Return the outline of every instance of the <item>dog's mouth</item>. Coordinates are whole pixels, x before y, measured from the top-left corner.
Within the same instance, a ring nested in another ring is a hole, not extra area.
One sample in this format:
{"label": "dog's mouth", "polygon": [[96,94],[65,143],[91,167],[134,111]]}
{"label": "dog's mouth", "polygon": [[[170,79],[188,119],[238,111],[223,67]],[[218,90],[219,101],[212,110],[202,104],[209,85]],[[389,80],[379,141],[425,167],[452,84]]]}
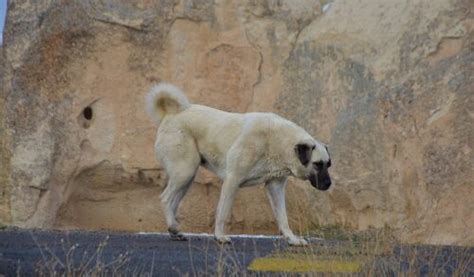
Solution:
{"label": "dog's mouth", "polygon": [[312,186],[319,190],[325,191],[326,190],[330,187],[332,182],[331,181],[329,174],[326,169],[326,171],[318,172],[312,171],[309,176],[308,178]]}

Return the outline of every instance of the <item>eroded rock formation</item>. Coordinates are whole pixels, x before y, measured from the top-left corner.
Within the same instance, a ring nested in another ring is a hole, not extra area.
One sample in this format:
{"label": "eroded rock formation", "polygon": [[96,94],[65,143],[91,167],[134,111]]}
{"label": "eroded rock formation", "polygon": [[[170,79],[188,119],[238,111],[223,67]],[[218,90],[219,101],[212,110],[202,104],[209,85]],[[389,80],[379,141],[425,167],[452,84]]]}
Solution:
{"label": "eroded rock formation", "polygon": [[[98,228],[162,231],[166,229],[158,200],[166,178],[152,152],[156,128],[143,111],[143,96],[152,83],[165,79],[182,87],[192,101],[230,111],[273,111],[293,120],[330,145],[333,162],[334,187],[327,193],[317,192],[303,182],[292,181],[289,187],[288,207],[292,226],[303,231],[313,224],[340,224],[359,229],[392,226],[403,240],[411,242],[474,244],[473,101],[473,23],[472,2],[467,0],[363,1],[192,1],[79,1],[10,1],[4,38],[0,124],[0,221],[28,227]],[[185,231],[211,231],[220,182],[211,174],[202,170],[179,211]],[[262,187],[241,189],[232,213],[230,232],[276,233],[276,227]]]}

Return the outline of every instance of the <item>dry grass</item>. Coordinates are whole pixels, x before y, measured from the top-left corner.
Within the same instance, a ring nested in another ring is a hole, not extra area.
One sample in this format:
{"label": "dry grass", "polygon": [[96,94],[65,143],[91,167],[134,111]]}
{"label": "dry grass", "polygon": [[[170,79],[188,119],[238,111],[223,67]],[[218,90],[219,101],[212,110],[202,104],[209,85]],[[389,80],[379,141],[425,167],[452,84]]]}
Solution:
{"label": "dry grass", "polygon": [[308,231],[309,236],[323,238],[319,240],[315,240],[307,247],[290,247],[282,252],[276,252],[250,265],[250,269],[255,270],[281,271],[323,273],[338,273],[346,275],[380,276],[467,276],[472,270],[474,263],[473,250],[468,247],[435,246],[423,245],[406,245],[399,242],[390,228],[375,229],[364,231],[355,231],[337,226],[321,226]]}
{"label": "dry grass", "polygon": [[[122,275],[130,259],[129,253],[126,252],[110,259],[104,259],[103,252],[107,245],[109,237],[108,236],[96,246],[95,252],[90,253],[86,250],[80,253],[77,251],[79,244],[72,244],[62,238],[60,241],[61,247],[61,251],[58,253],[53,252],[46,244],[42,244],[38,242],[34,235],[31,235],[40,252],[42,257],[41,261],[37,263],[36,270],[36,275],[41,276],[66,276],[70,277],[79,276],[99,276]],[[74,262],[80,256],[80,263]]]}
{"label": "dry grass", "polygon": [[265,258],[258,261],[261,264],[253,263],[250,269],[259,270],[257,269],[273,271],[273,269],[280,271],[307,272],[355,273],[364,271],[365,273],[370,274],[370,267],[367,266],[370,262],[381,256],[388,256],[395,245],[396,241],[388,229],[376,230],[372,230],[365,232],[357,232],[341,228],[337,226],[323,226],[308,232],[311,237],[317,237],[322,239],[312,241],[308,247],[290,247],[281,252],[277,252]]}
{"label": "dry grass", "polygon": [[[336,226],[320,226],[308,231],[308,235],[323,239],[313,239],[309,247],[287,247],[281,251],[277,250],[267,257],[255,259],[248,267],[237,258],[239,254],[232,246],[222,246],[217,252],[218,256],[206,263],[204,270],[193,267],[191,272],[181,272],[177,269],[175,274],[189,276],[233,276],[258,275],[262,271],[280,272],[281,275],[293,275],[298,272],[308,275],[317,275],[331,273],[337,273],[346,276],[360,275],[367,276],[467,276],[472,269],[473,259],[473,250],[468,248],[458,248],[451,252],[449,247],[401,245],[394,236],[392,231],[388,228],[359,232]],[[33,237],[43,257],[36,267],[36,274],[42,276],[96,276],[129,275],[152,276],[154,272],[153,265],[145,265],[140,268],[131,269],[129,263],[132,256],[127,252],[115,257],[104,257],[104,251],[108,243],[108,237],[99,243],[93,253],[78,251],[79,245],[70,243],[63,239],[59,242],[62,250],[54,252],[46,245],[41,244]],[[188,253],[182,253],[189,255],[192,261],[194,255],[207,255],[215,242],[210,239],[206,248],[198,249],[190,243]],[[254,241],[254,246],[257,254],[258,248]],[[212,252],[210,257],[216,253]]]}

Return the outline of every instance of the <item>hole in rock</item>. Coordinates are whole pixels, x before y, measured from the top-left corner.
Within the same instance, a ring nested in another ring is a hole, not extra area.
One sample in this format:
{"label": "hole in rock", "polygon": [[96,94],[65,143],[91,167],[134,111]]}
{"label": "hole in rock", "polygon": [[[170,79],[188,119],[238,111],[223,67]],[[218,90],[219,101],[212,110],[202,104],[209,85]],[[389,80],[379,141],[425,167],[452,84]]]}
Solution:
{"label": "hole in rock", "polygon": [[86,107],[83,111],[83,115],[86,120],[91,120],[93,116],[93,111],[91,107],[90,106]]}

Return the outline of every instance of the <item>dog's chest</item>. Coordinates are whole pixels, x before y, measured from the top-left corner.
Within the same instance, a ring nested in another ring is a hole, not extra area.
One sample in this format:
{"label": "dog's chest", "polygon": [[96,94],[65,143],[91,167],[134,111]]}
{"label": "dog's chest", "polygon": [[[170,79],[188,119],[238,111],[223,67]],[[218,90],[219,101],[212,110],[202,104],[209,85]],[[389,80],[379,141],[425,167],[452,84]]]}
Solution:
{"label": "dog's chest", "polygon": [[263,184],[272,179],[280,178],[284,178],[290,176],[291,173],[289,169],[278,169],[280,170],[275,170],[271,171],[263,172],[260,174],[256,174],[252,176],[251,176],[245,181],[241,184],[241,187],[247,187],[256,185]]}

